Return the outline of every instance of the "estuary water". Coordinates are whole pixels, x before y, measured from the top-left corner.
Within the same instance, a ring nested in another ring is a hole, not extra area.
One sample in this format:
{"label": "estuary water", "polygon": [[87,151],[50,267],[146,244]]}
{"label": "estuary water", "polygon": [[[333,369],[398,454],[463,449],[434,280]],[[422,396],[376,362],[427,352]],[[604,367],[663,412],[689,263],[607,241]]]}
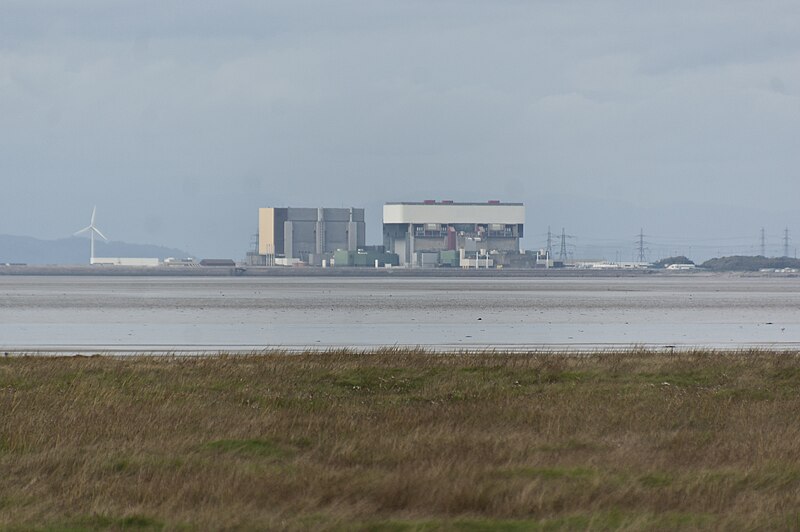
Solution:
{"label": "estuary water", "polygon": [[420,346],[440,350],[476,349],[525,350],[600,349],[639,346],[689,348],[800,347],[800,278],[712,275],[655,275],[636,277],[606,278],[341,278],[322,277],[230,278],[0,276],[0,350],[11,352],[197,352],[350,347],[358,349],[379,346]]}

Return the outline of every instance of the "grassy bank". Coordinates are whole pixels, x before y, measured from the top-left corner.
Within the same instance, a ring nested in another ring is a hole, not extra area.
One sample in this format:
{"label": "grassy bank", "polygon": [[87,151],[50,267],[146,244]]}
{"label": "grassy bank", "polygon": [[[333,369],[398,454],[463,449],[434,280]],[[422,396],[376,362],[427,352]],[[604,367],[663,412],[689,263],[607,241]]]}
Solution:
{"label": "grassy bank", "polygon": [[575,357],[552,355],[433,355],[403,350],[362,355],[343,353],[186,358],[0,358],[0,529],[26,530],[243,528],[421,530],[558,529],[800,528],[800,356],[768,353],[609,354]]}

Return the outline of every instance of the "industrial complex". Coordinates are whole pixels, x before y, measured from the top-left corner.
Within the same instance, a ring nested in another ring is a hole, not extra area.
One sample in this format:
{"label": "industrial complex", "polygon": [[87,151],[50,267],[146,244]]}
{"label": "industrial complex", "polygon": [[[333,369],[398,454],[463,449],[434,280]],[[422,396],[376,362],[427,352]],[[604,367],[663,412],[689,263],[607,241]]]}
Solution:
{"label": "industrial complex", "polygon": [[[357,207],[265,207],[258,209],[257,229],[244,261],[224,259],[163,258],[166,253],[150,258],[95,256],[95,238],[108,240],[95,224],[97,209],[93,209],[89,225],[75,233],[89,235],[89,264],[99,266],[130,267],[178,267],[225,267],[238,276],[250,268],[265,275],[291,273],[278,267],[268,271],[258,267],[312,266],[324,268],[342,268],[353,267],[421,269],[426,268],[494,269],[511,268],[516,270],[558,268],[577,270],[644,270],[650,268],[668,271],[687,271],[695,268],[695,263],[677,253],[652,264],[645,259],[647,249],[642,228],[637,236],[638,260],[621,261],[617,252],[617,260],[576,258],[568,248],[566,231],[562,227],[557,261],[553,256],[553,233],[547,228],[547,245],[539,250],[522,251],[521,241],[525,234],[526,210],[523,203],[492,200],[481,202],[460,202],[430,199],[416,202],[387,202],[382,207],[382,245],[367,245],[365,209]],[[737,266],[747,270],[777,273],[796,273],[793,265],[746,261],[748,266]],[[784,258],[788,258],[789,247],[788,228],[784,232]],[[0,262],[0,266],[26,266],[24,262]],[[762,228],[762,255],[752,259],[764,259],[764,232]],[[343,270],[342,275],[358,274],[353,271]]]}
{"label": "industrial complex", "polygon": [[[176,258],[95,257],[95,237],[108,240],[95,224],[96,212],[93,208],[90,225],[75,233],[89,235],[89,264],[99,266],[130,267],[166,267],[177,272],[178,266],[227,268],[238,275],[251,268],[264,274],[290,274],[279,267],[308,266],[323,268],[350,268],[354,267],[420,269],[432,268],[453,269],[533,269],[566,268],[576,270],[640,270],[653,266],[643,258],[646,250],[643,230],[638,235],[639,260],[610,262],[604,259],[575,259],[568,248],[566,231],[561,231],[561,248],[557,260],[553,258],[552,234],[548,225],[546,248],[524,251],[521,246],[526,224],[526,209],[524,203],[489,200],[478,202],[461,202],[429,199],[424,201],[388,202],[382,206],[381,245],[367,245],[365,209],[361,207],[287,206],[257,208],[257,230],[244,260]],[[659,269],[684,271],[692,268],[693,263],[675,254],[676,263],[655,264]],[[788,229],[784,240],[788,249]]]}
{"label": "industrial complex", "polygon": [[316,208],[268,207],[259,209],[256,249],[248,254],[247,264],[253,266],[281,266],[304,265],[327,267],[355,266],[428,268],[433,267],[489,268],[518,263],[527,257],[519,251],[525,220],[525,206],[520,203],[504,203],[494,200],[478,203],[427,200],[420,202],[386,203],[383,209],[383,246],[366,246],[364,208]]}
{"label": "industrial complex", "polygon": [[193,259],[121,258],[99,258],[94,255],[94,237],[106,238],[95,226],[95,210],[89,225],[76,234],[88,233],[90,238],[90,264],[112,266],[216,266],[238,269],[245,267],[313,266],[325,268],[346,267],[401,268],[447,268],[480,269],[511,267],[518,268],[545,268],[553,266],[548,252],[521,252],[520,241],[524,234],[526,212],[523,203],[507,203],[496,200],[481,202],[457,202],[449,200],[426,200],[418,202],[390,202],[383,205],[382,245],[366,245],[365,209],[356,207],[264,207],[258,209],[257,234],[243,264],[238,264],[230,259],[208,259],[198,262]]}

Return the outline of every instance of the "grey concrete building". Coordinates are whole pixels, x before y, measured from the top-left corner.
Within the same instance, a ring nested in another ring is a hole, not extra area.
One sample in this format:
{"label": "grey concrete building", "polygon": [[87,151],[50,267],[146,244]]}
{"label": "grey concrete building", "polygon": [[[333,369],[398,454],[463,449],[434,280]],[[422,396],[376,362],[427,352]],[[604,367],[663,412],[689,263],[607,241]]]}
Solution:
{"label": "grey concrete building", "polygon": [[286,207],[282,208],[259,208],[258,241],[258,253],[266,258],[265,262],[271,265],[270,258],[297,259],[308,264],[319,265],[339,249],[354,251],[365,246],[364,208],[301,208]]}

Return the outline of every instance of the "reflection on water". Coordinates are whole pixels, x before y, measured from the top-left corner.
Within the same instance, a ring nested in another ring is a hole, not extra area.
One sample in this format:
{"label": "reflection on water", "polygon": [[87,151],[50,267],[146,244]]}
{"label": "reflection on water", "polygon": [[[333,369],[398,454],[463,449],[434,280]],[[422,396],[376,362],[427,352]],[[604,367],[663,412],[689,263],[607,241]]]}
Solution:
{"label": "reflection on water", "polygon": [[628,346],[632,345],[738,347],[757,345],[800,346],[800,279],[689,275],[604,279],[485,279],[185,278],[0,277],[0,348],[74,350],[111,349],[259,349],[267,347],[367,347],[379,345],[418,345],[442,348],[535,348]]}

